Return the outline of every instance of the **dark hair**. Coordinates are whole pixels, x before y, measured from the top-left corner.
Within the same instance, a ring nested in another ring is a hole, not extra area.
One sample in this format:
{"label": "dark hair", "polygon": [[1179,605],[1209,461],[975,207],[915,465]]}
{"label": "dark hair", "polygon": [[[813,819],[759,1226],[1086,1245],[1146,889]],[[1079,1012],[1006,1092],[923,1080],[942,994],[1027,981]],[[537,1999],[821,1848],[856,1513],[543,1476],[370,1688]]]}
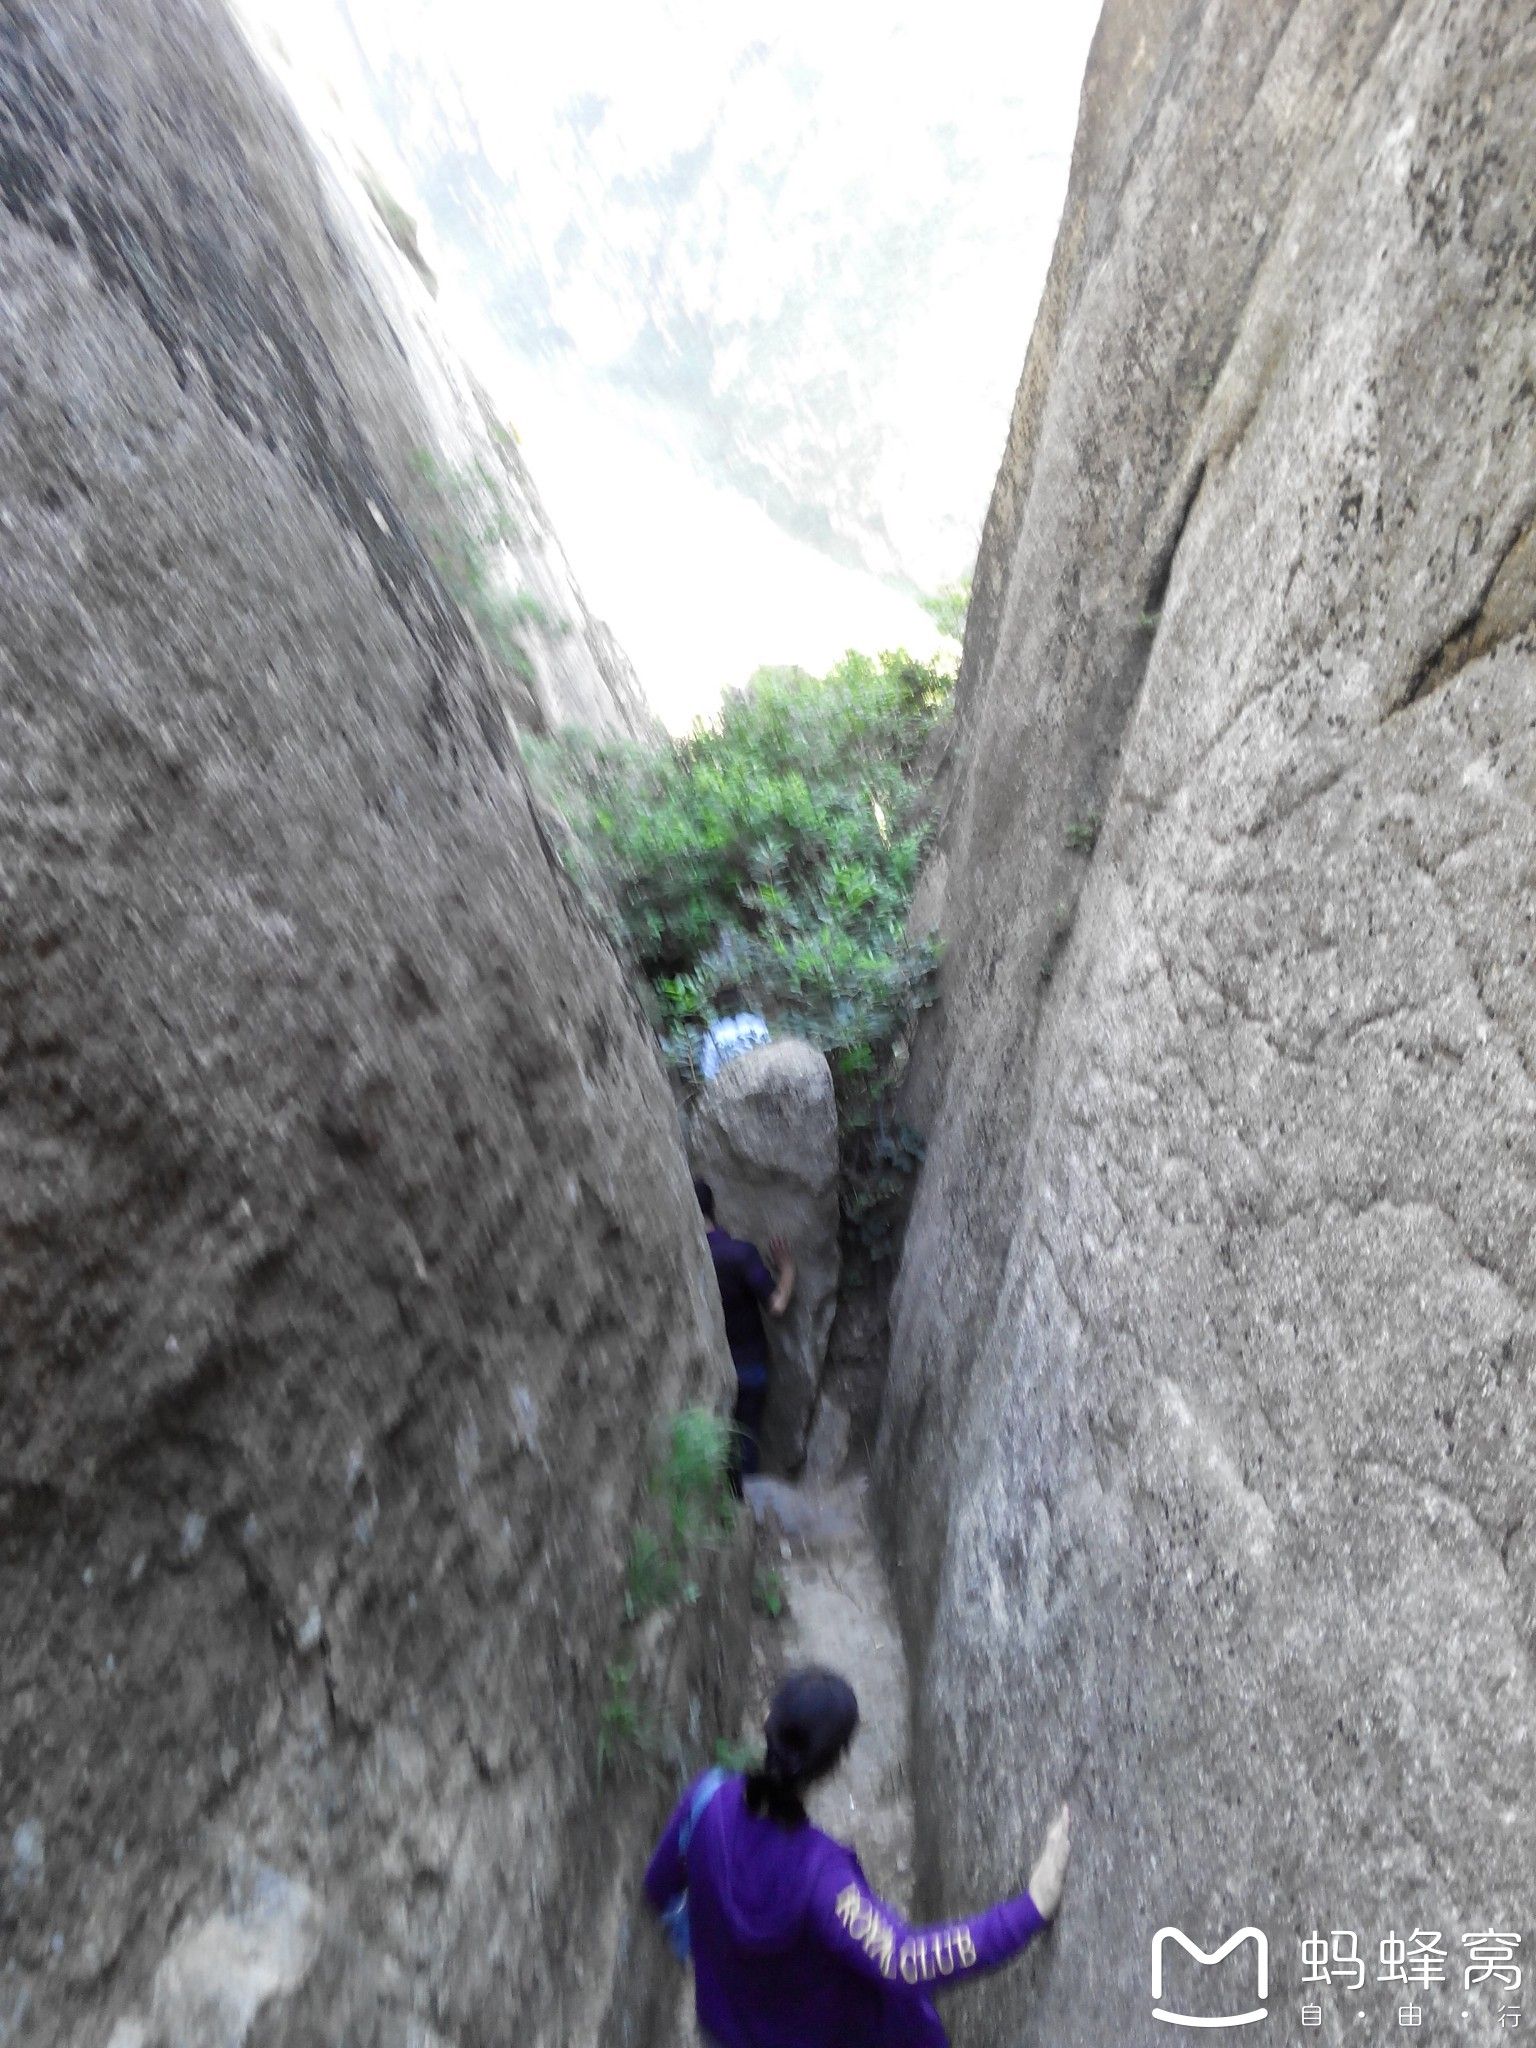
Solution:
{"label": "dark hair", "polygon": [[765,1724],[766,1752],[762,1768],[746,1775],[746,1802],[749,1810],[795,1827],[806,1820],[801,1794],[840,1763],[858,1726],[859,1712],[855,1693],[843,1678],[823,1668],[809,1668],[789,1674],[776,1690]]}
{"label": "dark hair", "polygon": [[693,1183],[694,1190],[702,1215],[712,1223],[715,1219],[715,1204],[713,1191],[709,1183],[701,1178],[695,1177]]}

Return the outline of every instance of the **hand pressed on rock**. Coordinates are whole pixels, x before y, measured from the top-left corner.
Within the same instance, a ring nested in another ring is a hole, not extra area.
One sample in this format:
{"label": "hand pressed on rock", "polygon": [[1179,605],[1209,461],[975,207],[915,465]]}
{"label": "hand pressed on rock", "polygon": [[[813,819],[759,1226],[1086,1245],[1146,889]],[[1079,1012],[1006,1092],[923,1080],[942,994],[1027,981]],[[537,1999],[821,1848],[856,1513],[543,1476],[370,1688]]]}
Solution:
{"label": "hand pressed on rock", "polygon": [[1064,1804],[1050,1827],[1029,1879],[1028,1891],[1041,1915],[1048,1921],[1054,1918],[1060,1903],[1070,1851],[1070,1822],[1068,1805]]}
{"label": "hand pressed on rock", "polygon": [[787,1240],[781,1235],[776,1235],[769,1240],[769,1258],[775,1274],[777,1284],[773,1295],[766,1304],[769,1314],[776,1318],[783,1316],[793,1295],[796,1276],[795,1264]]}

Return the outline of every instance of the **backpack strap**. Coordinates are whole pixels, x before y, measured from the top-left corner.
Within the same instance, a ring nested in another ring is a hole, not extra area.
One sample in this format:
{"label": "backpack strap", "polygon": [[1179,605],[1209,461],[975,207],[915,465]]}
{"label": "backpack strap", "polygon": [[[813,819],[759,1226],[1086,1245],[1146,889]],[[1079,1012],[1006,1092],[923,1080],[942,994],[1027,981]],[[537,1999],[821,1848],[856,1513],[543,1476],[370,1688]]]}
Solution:
{"label": "backpack strap", "polygon": [[679,1834],[679,1851],[685,1862],[694,1830],[704,1810],[726,1781],[728,1773],[716,1766],[707,1772],[696,1787]]}

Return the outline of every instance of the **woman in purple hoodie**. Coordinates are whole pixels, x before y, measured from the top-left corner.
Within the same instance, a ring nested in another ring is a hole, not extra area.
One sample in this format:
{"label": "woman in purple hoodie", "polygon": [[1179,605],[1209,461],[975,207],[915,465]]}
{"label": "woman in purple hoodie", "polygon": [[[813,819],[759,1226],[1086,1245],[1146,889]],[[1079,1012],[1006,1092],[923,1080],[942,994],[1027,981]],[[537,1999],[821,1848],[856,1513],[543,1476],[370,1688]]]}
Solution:
{"label": "woman in purple hoodie", "polygon": [[699,2026],[714,2048],[944,2048],[947,2037],[932,2004],[932,1994],[1010,1960],[1054,1917],[1062,1890],[1069,1845],[1066,1807],[1054,1822],[1025,1892],[967,1920],[915,1929],[869,1888],[855,1854],[809,1822],[801,1795],[840,1763],[858,1725],[857,1699],[845,1681],[828,1671],[808,1670],[788,1676],[774,1697],[766,1723],[766,1752],[762,1770],[718,1782],[695,1781],[671,1817],[644,1876],[647,1899],[662,1914],[686,1890]]}

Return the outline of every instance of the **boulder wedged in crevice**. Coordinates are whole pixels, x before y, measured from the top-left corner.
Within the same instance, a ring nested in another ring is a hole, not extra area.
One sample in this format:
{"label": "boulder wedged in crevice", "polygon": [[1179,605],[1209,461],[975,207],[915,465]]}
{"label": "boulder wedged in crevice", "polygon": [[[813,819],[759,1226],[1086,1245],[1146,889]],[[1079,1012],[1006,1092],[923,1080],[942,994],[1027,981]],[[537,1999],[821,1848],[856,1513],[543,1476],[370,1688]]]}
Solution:
{"label": "boulder wedged in crevice", "polygon": [[732,1059],[701,1091],[688,1114],[688,1144],[694,1168],[713,1188],[719,1222],[731,1235],[754,1242],[766,1259],[772,1237],[783,1235],[796,1262],[796,1286],[783,1318],[764,1317],[770,1359],[769,1398],[760,1442],[765,1470],[794,1471],[805,1457],[837,1302],[840,1270],[837,1113],[832,1075],[824,1054],[802,1040],[781,1039]]}

